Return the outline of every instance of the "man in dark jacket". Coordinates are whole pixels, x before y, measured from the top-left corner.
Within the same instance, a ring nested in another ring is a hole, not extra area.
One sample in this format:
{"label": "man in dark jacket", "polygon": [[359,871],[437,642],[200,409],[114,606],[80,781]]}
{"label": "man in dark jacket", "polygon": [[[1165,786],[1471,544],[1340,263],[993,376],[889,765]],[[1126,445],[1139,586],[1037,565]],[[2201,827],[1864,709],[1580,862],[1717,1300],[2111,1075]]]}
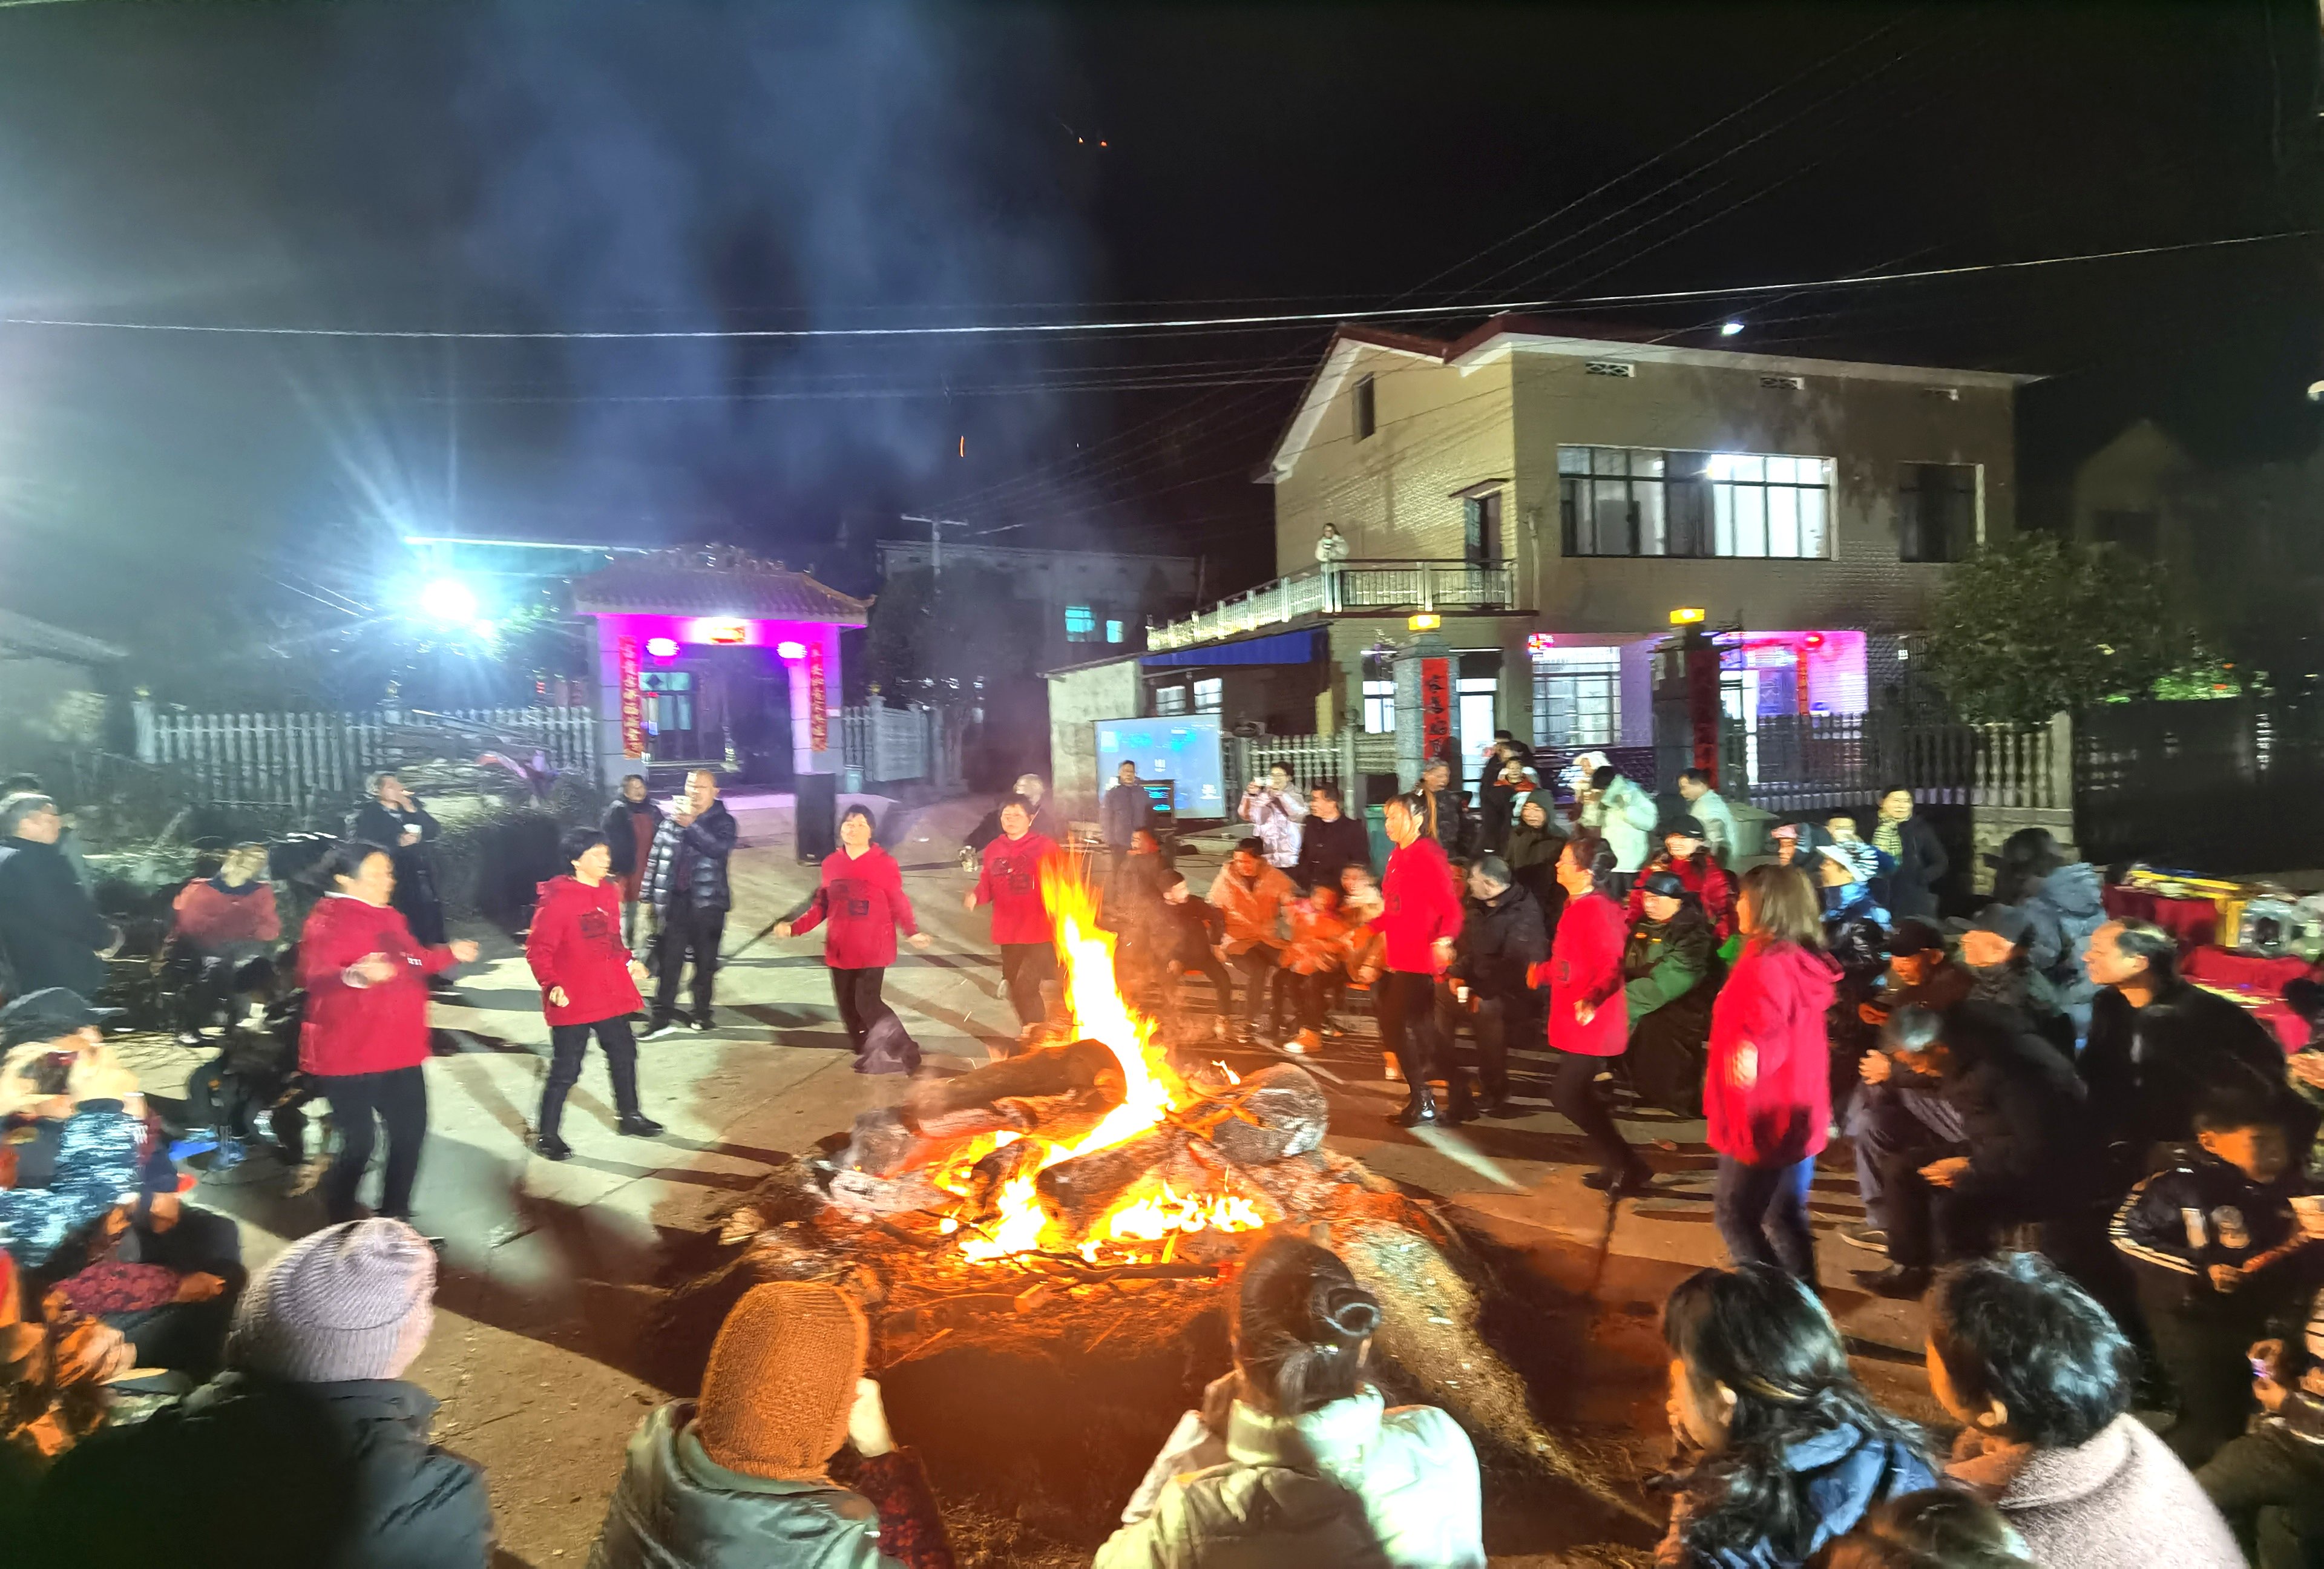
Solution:
{"label": "man in dark jacket", "polygon": [[1968,999],[2013,1009],[2034,1030],[2071,1058],[2076,1049],[2076,1029],[2052,982],[2034,964],[2029,952],[2034,937],[2034,922],[2025,909],[1996,903],[1987,906],[1960,931],[1961,967],[1971,978]]}
{"label": "man in dark jacket", "polygon": [[704,1032],[712,1027],[713,989],[724,920],[732,903],[727,864],[738,835],[737,823],[720,799],[716,778],[706,769],[688,774],[687,806],[663,821],[649,854],[643,891],[657,914],[656,964],[659,977],[645,1038],[653,1039],[677,1031],[676,1003],[681,976],[692,958],[690,1028]]}
{"label": "man in dark jacket", "polygon": [[440,837],[440,827],[420,801],[392,773],[382,772],[372,779],[372,798],[356,809],[350,819],[348,838],[389,851],[396,879],[391,904],[404,917],[416,940],[425,946],[442,946],[447,940],[445,923],[434,874],[433,852],[426,847]]}
{"label": "man in dark jacket", "polygon": [[426,1241],[403,1222],[376,1217],[334,1225],[295,1242],[252,1282],[236,1314],[225,1374],[139,1424],[102,1429],[61,1455],[34,1503],[22,1561],[57,1569],[163,1564],[188,1569],[484,1569],[491,1554],[492,1518],[482,1470],[428,1443],[436,1400],[401,1376],[423,1347],[431,1324],[436,1260]]}
{"label": "man in dark jacket", "polygon": [[[2286,1095],[2284,1053],[2262,1024],[2239,1005],[2180,978],[2177,943],[2170,934],[2140,922],[2110,922],[2098,928],[2087,947],[2087,968],[2099,990],[2093,1002],[2089,1038],[2078,1066],[2089,1089],[2092,1116],[2110,1153],[2117,1194],[2171,1158],[2154,1147],[2192,1138],[2192,1110],[2212,1086],[2236,1081],[2262,1086],[2273,1094]],[[2303,1149],[2314,1121],[2303,1117],[2288,1120]]]}
{"label": "man in dark jacket", "polygon": [[2090,937],[2107,918],[2101,901],[2102,877],[2089,863],[2075,862],[2049,867],[2032,885],[2021,905],[2028,919],[2027,956],[2032,967],[2050,983],[2078,1035],[2087,1029],[2097,987],[2089,975],[2083,955]]}
{"label": "man in dark jacket", "polygon": [[120,933],[105,920],[57,845],[64,824],[52,798],[24,792],[0,801],[0,953],[13,976],[7,992],[15,997],[51,987],[62,987],[92,999],[104,988],[107,974],[105,960],[120,943]]}
{"label": "man in dark jacket", "polygon": [[1512,1037],[1521,1038],[1535,1018],[1528,972],[1547,957],[1547,939],[1539,906],[1524,889],[1513,886],[1509,870],[1499,855],[1486,854],[1471,867],[1465,914],[1449,977],[1472,1008],[1484,1116],[1505,1118],[1526,1115],[1508,1100],[1508,1049]]}
{"label": "man in dark jacket", "polygon": [[1687,1118],[1701,1115],[1702,1075],[1707,1060],[1711,1011],[1720,980],[1716,933],[1697,900],[1676,872],[1663,868],[1645,874],[1634,889],[1641,914],[1631,922],[1622,957],[1630,1032],[1626,1057],[1634,1086],[1645,1101]]}
{"label": "man in dark jacket", "polygon": [[1102,835],[1118,863],[1129,854],[1136,832],[1152,827],[1153,803],[1138,774],[1136,762],[1125,760],[1117,769],[1117,782],[1107,789],[1100,808]]}
{"label": "man in dark jacket", "polygon": [[2009,1010],[1971,1001],[1941,1019],[1923,1009],[1899,1010],[1884,1029],[1883,1044],[1898,1056],[1923,1057],[1938,1081],[1938,1093],[1958,1118],[1961,1132],[1955,1152],[1930,1160],[1924,1149],[1891,1156],[1886,1169],[1889,1267],[1882,1271],[1853,1271],[1868,1289],[1886,1297],[1917,1299],[1926,1289],[1937,1263],[1986,1251],[2006,1226],[2064,1217],[2096,1195],[2102,1185],[2087,1119],[2085,1091],[2070,1061]]}
{"label": "man in dark jacket", "polygon": [[1420,793],[1425,805],[1424,832],[1434,837],[1448,857],[1462,857],[1471,841],[1467,793],[1454,787],[1452,764],[1440,759],[1428,763],[1423,771]]}
{"label": "man in dark jacket", "polygon": [[1372,870],[1370,837],[1363,823],[1345,814],[1339,787],[1329,780],[1317,782],[1309,791],[1310,813],[1303,824],[1298,856],[1290,872],[1304,893],[1322,885],[1340,889],[1342,872],[1351,864]]}
{"label": "man in dark jacket", "polygon": [[1916,815],[1911,789],[1898,784],[1882,791],[1873,845],[1893,858],[1895,866],[1889,874],[1886,903],[1893,917],[1932,918],[1939,913],[1936,887],[1949,871],[1949,861],[1934,828]]}

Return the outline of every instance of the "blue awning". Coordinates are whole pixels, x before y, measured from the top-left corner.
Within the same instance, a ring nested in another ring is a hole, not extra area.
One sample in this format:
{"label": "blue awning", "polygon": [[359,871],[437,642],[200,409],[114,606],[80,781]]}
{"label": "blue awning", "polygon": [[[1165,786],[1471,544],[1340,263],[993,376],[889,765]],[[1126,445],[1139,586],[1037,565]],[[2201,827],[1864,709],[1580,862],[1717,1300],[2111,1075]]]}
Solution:
{"label": "blue awning", "polygon": [[1314,660],[1320,629],[1311,628],[1240,641],[1196,647],[1143,656],[1140,662],[1145,669],[1181,667],[1300,664]]}

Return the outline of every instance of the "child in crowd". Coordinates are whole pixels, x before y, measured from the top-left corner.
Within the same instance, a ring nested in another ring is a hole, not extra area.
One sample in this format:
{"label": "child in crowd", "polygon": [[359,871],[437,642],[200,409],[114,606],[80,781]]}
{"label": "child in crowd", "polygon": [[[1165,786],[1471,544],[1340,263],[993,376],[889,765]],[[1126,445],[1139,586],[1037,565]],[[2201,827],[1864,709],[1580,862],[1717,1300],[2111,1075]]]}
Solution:
{"label": "child in crowd", "polygon": [[1390,1407],[1365,1374],[1369,1351],[1381,1318],[1380,1305],[1336,1256],[1302,1239],[1275,1235],[1259,1248],[1243,1269],[1231,1326],[1235,1368],[1209,1387],[1201,1410],[1185,1413],[1122,1513],[1123,1525],[1097,1554],[1094,1569],[1191,1569],[1203,1564],[1377,1564],[1403,1569],[1483,1569],[1480,1481],[1474,1451],[1462,1429],[1442,1410],[1426,1406]]}
{"label": "child in crowd", "polygon": [[2264,1415],[2247,1434],[2227,1444],[2203,1467],[2196,1478],[2230,1524],[2245,1554],[2258,1569],[2301,1569],[2324,1559],[2324,1290],[2309,1297],[2280,1337],[2272,1337],[2249,1348],[2255,1400]]}
{"label": "child in crowd", "polygon": [[1224,916],[1205,900],[1194,894],[1182,873],[1171,869],[1161,873],[1162,921],[1153,950],[1162,973],[1165,993],[1175,1005],[1176,977],[1190,971],[1204,975],[1213,989],[1217,1015],[1214,1030],[1218,1038],[1225,1038],[1234,995],[1219,951],[1225,939]]}
{"label": "child in crowd", "polygon": [[1665,1305],[1662,1332],[1671,1354],[1668,1417],[1682,1455],[1671,1521],[1655,1562],[1675,1569],[1794,1569],[1851,1530],[1880,1502],[1929,1487],[1936,1481],[1918,1429],[1877,1406],[1854,1376],[1840,1331],[1811,1288],[1772,1265],[1747,1264],[1733,1270],[1702,1269],[1679,1285]]}
{"label": "child in crowd", "polygon": [[[1339,889],[1321,883],[1305,896],[1286,906],[1290,938],[1282,955],[1283,973],[1276,982],[1275,1036],[1286,1051],[1302,1055],[1320,1048],[1326,1011],[1333,986],[1345,976],[1352,926],[1342,911]],[[1296,1027],[1296,1035],[1286,1034],[1286,1015],[1290,1015]]]}
{"label": "child in crowd", "polygon": [[2142,1311],[2158,1358],[2179,1394],[2180,1416],[2167,1435],[2173,1451],[2190,1466],[2199,1466],[2241,1430],[2255,1401],[2246,1353],[2300,1285],[2293,1257],[2309,1248],[2317,1222],[2296,1214],[2292,1200],[2307,1197],[2307,1178],[2292,1160],[2278,1101],[2255,1086],[2231,1084],[2209,1091],[2195,1108],[2194,1125],[2200,1154],[2137,1183],[2114,1219],[2113,1241],[2134,1265]]}

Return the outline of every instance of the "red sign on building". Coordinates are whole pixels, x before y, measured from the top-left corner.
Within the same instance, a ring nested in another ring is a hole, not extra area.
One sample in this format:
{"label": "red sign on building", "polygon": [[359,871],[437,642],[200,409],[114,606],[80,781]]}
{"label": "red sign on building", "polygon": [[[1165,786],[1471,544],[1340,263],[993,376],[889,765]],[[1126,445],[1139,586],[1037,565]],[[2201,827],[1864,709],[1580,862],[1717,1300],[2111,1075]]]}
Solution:
{"label": "red sign on building", "polygon": [[642,760],[646,754],[640,678],[640,651],[638,639],[623,635],[618,641],[618,674],[622,754],[626,760]]}
{"label": "red sign on building", "polygon": [[807,645],[807,691],[810,714],[810,732],[811,750],[819,753],[828,749],[829,732],[823,643],[818,641]]}
{"label": "red sign on building", "polygon": [[1452,731],[1452,688],[1450,659],[1440,657],[1424,658],[1420,662],[1421,712],[1424,757],[1432,761],[1443,756]]}

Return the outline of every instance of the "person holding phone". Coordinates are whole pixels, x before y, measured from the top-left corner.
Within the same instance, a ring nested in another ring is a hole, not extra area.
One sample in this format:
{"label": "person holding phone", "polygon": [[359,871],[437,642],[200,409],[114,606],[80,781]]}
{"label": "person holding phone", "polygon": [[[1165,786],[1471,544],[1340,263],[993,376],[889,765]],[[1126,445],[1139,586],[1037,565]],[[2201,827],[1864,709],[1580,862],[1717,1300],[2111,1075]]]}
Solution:
{"label": "person holding phone", "polygon": [[415,941],[424,946],[440,946],[447,940],[441,902],[438,893],[431,853],[424,848],[440,837],[440,826],[395,773],[383,771],[372,776],[370,797],[355,813],[350,826],[349,839],[379,846],[389,853],[394,874],[394,907],[403,917]]}

